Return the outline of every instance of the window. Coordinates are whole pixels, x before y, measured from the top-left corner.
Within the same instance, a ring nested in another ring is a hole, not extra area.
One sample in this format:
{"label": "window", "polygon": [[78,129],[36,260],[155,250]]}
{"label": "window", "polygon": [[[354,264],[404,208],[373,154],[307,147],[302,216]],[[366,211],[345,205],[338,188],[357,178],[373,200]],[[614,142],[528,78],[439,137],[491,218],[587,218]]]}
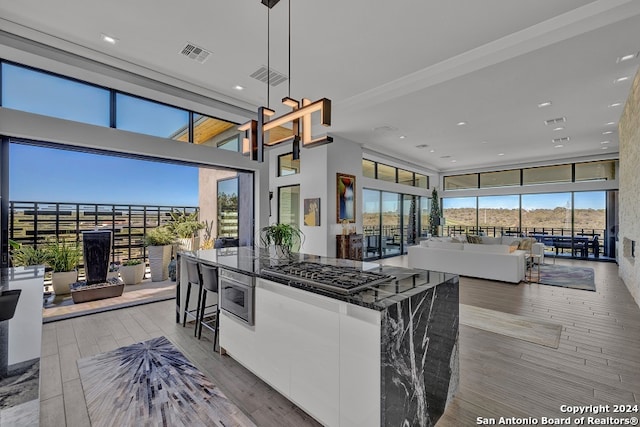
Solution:
{"label": "window", "polygon": [[188,133],[189,114],[186,110],[182,110],[177,108],[131,96],[119,93],[116,93],[116,127],[120,129],[154,136],[179,140],[183,140],[186,129]]}
{"label": "window", "polygon": [[375,179],[376,177],[376,163],[370,160],[364,159],[362,161],[363,172],[363,176],[369,178]]}
{"label": "window", "polygon": [[446,229],[451,233],[455,233],[460,234],[466,232],[465,227],[475,227],[477,223],[477,202],[475,197],[465,197],[463,198],[445,198],[442,202],[442,215],[444,216]]}
{"label": "window", "polygon": [[398,183],[413,186],[414,184],[414,174],[413,172],[401,169],[397,169],[398,177]]}
{"label": "window", "polygon": [[295,186],[278,187],[278,223],[289,224],[299,226],[300,222],[300,185],[293,185]]}
{"label": "window", "polygon": [[460,175],[448,176],[444,177],[444,186],[445,190],[471,189],[475,189],[478,188],[478,174],[468,174],[464,175]]}
{"label": "window", "polygon": [[520,186],[520,169],[516,169],[512,170],[494,172],[480,173],[480,188],[504,187],[507,186]]}
{"label": "window", "polygon": [[[233,123],[215,118],[199,114],[193,114],[193,128],[194,132],[193,141],[196,144],[203,144],[221,147],[223,143],[235,138],[237,141],[238,135],[237,126]],[[222,149],[232,149],[228,147]],[[237,147],[236,149],[231,151],[238,151]],[[236,146],[240,145],[236,142]]]}
{"label": "window", "polygon": [[218,216],[217,233],[219,237],[233,237],[237,238],[239,233],[238,224],[239,224],[238,217],[238,177],[223,179],[217,181],[217,210]]}
{"label": "window", "polygon": [[478,198],[478,225],[481,231],[490,236],[499,236],[506,231],[518,231],[520,224],[520,199],[518,195],[509,195],[505,196],[487,196]]}
{"label": "window", "polygon": [[577,182],[581,181],[600,180],[611,180],[615,179],[616,171],[616,161],[612,160],[605,161],[580,163],[575,163],[575,181]]}
{"label": "window", "polygon": [[572,200],[571,193],[547,193],[545,194],[536,194],[522,195],[522,227],[529,232],[543,232],[551,234],[563,235],[567,235],[571,234],[572,222]]}
{"label": "window", "polygon": [[540,167],[523,169],[523,185],[542,184],[549,183],[568,182],[572,182],[572,169],[570,164],[563,165]]}
{"label": "window", "polygon": [[238,135],[235,136],[230,138],[218,144],[218,148],[221,149],[238,152],[240,151],[240,143],[239,141],[240,139]]}
{"label": "window", "polygon": [[3,107],[69,120],[107,127],[110,125],[110,91],[102,88],[49,74],[10,64],[2,63],[2,97],[1,102]]}
{"label": "window", "polygon": [[396,181],[396,168],[386,165],[378,163],[377,166],[377,179],[395,183]]}
{"label": "window", "polygon": [[278,156],[278,176],[286,176],[296,174],[300,172],[300,160],[293,160],[293,153],[289,153]]}
{"label": "window", "polygon": [[416,173],[415,174],[415,186],[421,188],[429,188],[429,180],[428,176]]}

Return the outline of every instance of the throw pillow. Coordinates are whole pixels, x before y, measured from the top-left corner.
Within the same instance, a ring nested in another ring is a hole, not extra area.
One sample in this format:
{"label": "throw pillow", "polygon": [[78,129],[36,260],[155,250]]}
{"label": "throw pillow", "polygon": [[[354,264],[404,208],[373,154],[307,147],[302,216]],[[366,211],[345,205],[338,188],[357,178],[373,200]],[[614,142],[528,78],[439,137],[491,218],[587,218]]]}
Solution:
{"label": "throw pillow", "polygon": [[482,243],[482,239],[480,236],[476,235],[468,235],[467,238],[468,243],[476,244],[480,244]]}
{"label": "throw pillow", "polygon": [[519,240],[512,242],[509,246],[509,253],[512,253],[518,250],[520,242]]}
{"label": "throw pillow", "polygon": [[518,249],[528,251],[530,251],[532,247],[533,241],[535,241],[535,239],[528,238],[524,238],[519,244]]}

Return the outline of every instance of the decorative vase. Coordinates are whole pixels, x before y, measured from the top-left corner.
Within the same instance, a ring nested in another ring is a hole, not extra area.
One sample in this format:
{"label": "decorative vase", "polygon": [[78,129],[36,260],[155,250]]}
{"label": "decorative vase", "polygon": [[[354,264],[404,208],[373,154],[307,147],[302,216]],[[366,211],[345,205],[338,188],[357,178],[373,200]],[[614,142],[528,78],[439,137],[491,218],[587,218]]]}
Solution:
{"label": "decorative vase", "polygon": [[148,246],[148,252],[150,272],[152,281],[163,281],[168,279],[168,265],[170,261],[172,245],[166,245],[162,246]]}
{"label": "decorative vase", "polygon": [[71,293],[70,287],[69,285],[77,281],[77,271],[73,270],[74,271],[62,272],[54,272],[52,275],[52,282],[53,292],[57,295],[67,295]]}
{"label": "decorative vase", "polygon": [[168,266],[168,274],[171,281],[177,281],[176,272],[177,274],[177,263],[175,259],[176,258],[172,258]]}
{"label": "decorative vase", "polygon": [[125,285],[132,285],[139,284],[143,280],[145,269],[145,264],[141,263],[136,265],[124,265],[120,267],[120,275],[122,280]]}
{"label": "decorative vase", "polygon": [[99,283],[105,283],[109,267],[109,261],[111,245],[111,231],[103,230],[98,231],[86,231],[82,232],[85,279],[88,285]]}

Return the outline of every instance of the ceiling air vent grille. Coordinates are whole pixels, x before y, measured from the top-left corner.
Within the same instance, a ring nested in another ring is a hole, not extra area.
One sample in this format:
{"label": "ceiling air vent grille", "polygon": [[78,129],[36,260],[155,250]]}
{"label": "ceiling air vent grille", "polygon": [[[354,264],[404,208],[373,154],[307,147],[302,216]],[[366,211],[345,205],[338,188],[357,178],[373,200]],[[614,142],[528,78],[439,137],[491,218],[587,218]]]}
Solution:
{"label": "ceiling air vent grille", "polygon": [[181,48],[180,54],[181,54],[200,63],[204,63],[208,58],[211,54],[211,52],[207,50],[192,43],[188,42],[186,46],[182,50]]}
{"label": "ceiling air vent grille", "polygon": [[545,125],[554,125],[560,123],[566,122],[566,118],[564,117],[559,117],[561,118],[557,118],[546,120],[545,121]]}
{"label": "ceiling air vent grille", "polygon": [[268,81],[271,86],[276,86],[286,81],[288,78],[287,76],[271,68],[269,73],[267,73],[267,67],[263,65],[261,67],[250,75],[250,77],[254,78],[264,83]]}
{"label": "ceiling air vent grille", "polygon": [[556,138],[552,140],[552,142],[557,144],[560,143],[568,142],[570,141],[570,137],[563,137],[561,138]]}

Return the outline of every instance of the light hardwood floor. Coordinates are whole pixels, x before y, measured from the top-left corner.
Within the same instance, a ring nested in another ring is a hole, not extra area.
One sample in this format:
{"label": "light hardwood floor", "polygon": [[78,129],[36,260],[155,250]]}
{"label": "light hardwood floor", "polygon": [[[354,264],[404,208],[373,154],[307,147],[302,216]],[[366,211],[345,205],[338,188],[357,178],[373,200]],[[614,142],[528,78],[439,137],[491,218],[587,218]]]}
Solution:
{"label": "light hardwood floor", "polygon": [[[619,278],[616,264],[561,260],[557,262],[595,268],[596,293],[535,284],[514,285],[461,277],[460,303],[562,324],[560,348],[555,349],[460,325],[460,357],[461,379],[458,393],[438,423],[439,427],[476,425],[476,417],[568,417],[560,411],[560,405],[606,405],[640,403],[640,310]],[[318,424],[303,412],[231,359],[212,353],[210,334],[199,341],[193,337],[193,326],[183,328],[175,323],[174,302],[162,302],[43,325],[43,346],[41,396],[41,426],[88,426],[89,422],[76,364],[77,359],[161,335],[167,336],[200,369],[208,375],[259,426],[313,426]],[[397,257],[384,262],[402,265],[407,257]]]}

